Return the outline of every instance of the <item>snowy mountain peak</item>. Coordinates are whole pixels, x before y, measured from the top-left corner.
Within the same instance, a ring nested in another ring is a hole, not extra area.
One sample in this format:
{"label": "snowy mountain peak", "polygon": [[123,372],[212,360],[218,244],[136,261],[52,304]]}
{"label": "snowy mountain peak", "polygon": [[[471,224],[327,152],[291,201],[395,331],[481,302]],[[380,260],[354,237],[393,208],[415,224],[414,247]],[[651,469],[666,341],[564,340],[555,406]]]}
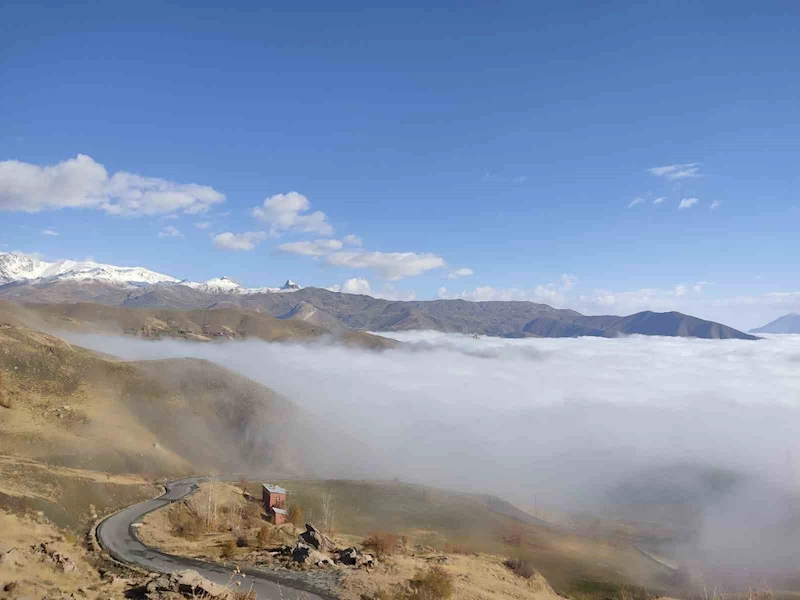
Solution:
{"label": "snowy mountain peak", "polygon": [[35,284],[56,281],[69,281],[84,282],[99,281],[125,287],[139,287],[147,285],[178,284],[210,294],[247,294],[291,292],[298,290],[302,287],[289,279],[282,287],[268,287],[246,288],[232,278],[226,276],[214,278],[203,282],[194,282],[175,278],[140,267],[121,267],[88,261],[63,260],[54,262],[43,261],[38,258],[18,253],[0,253],[0,285],[16,282],[28,281]]}
{"label": "snowy mountain peak", "polygon": [[96,280],[125,285],[143,284],[174,283],[179,281],[175,278],[140,267],[120,267],[98,263],[91,261],[81,261],[64,260],[53,262],[43,261],[37,258],[18,253],[0,253],[0,285],[17,281],[27,281],[40,280],[44,281],[63,280]]}

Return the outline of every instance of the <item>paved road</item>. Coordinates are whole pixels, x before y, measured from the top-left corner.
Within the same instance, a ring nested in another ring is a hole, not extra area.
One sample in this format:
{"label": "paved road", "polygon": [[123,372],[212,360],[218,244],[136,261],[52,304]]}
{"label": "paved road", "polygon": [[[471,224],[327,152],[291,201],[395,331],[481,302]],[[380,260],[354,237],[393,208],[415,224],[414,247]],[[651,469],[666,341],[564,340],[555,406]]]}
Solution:
{"label": "paved road", "polygon": [[[211,581],[224,585],[229,583],[232,568],[198,560],[166,554],[145,545],[139,541],[134,532],[133,524],[139,522],[147,514],[191,494],[198,489],[198,483],[206,479],[201,477],[173,481],[166,484],[167,492],[161,497],[132,506],[105,519],[97,528],[97,537],[100,544],[112,557],[121,562],[133,564],[148,570],[166,573],[187,569],[192,569]],[[278,584],[279,579],[248,568],[241,569],[248,576],[243,580],[242,587],[249,590],[251,583],[260,600],[279,600],[287,596],[287,589],[309,600],[329,600],[324,596],[300,589],[295,582]],[[283,589],[282,595],[278,587]]]}

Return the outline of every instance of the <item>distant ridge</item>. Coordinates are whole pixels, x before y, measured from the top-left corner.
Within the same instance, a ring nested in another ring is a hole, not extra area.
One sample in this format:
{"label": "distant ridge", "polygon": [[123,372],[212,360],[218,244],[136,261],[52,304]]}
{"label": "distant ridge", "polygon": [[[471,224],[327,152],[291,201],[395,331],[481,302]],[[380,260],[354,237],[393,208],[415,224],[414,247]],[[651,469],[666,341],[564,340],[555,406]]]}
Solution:
{"label": "distant ridge", "polygon": [[800,334],[800,314],[796,313],[790,313],[779,318],[761,327],[750,330],[750,333],[792,334]]}

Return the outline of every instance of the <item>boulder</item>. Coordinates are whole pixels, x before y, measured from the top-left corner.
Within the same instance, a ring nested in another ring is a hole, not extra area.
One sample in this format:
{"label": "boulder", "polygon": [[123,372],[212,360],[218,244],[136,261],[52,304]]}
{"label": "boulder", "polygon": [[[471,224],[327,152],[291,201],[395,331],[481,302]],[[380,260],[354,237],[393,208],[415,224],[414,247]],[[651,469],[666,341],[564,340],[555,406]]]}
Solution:
{"label": "boulder", "polygon": [[187,569],[173,573],[160,575],[150,580],[145,587],[147,594],[155,597],[159,592],[176,592],[190,597],[211,598],[223,600],[229,598],[231,594],[226,587],[215,583],[199,575],[196,571]]}
{"label": "boulder", "polygon": [[23,553],[16,548],[12,548],[0,556],[0,565],[15,567],[21,567],[26,563]]}
{"label": "boulder", "polygon": [[358,562],[358,560],[361,554],[357,548],[353,547],[348,548],[340,551],[338,555],[338,561],[343,564],[351,566],[355,566]]}
{"label": "boulder", "polygon": [[325,554],[301,542],[299,542],[292,551],[292,559],[296,562],[303,564],[309,564],[319,566],[334,565],[333,560]]}
{"label": "boulder", "polygon": [[300,542],[307,544],[317,550],[324,552],[332,551],[335,547],[335,545],[332,540],[310,524],[306,524],[306,531],[300,534],[299,538]]}

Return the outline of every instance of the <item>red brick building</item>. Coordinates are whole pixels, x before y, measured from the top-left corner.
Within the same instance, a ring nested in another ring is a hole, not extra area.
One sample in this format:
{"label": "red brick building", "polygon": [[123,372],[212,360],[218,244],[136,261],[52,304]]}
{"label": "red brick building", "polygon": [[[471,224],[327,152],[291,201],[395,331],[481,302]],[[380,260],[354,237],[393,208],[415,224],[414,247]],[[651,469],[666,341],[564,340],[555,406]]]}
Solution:
{"label": "red brick building", "polygon": [[288,491],[280,486],[269,484],[263,484],[262,491],[262,498],[266,512],[272,519],[274,524],[277,525],[288,522],[287,497]]}

